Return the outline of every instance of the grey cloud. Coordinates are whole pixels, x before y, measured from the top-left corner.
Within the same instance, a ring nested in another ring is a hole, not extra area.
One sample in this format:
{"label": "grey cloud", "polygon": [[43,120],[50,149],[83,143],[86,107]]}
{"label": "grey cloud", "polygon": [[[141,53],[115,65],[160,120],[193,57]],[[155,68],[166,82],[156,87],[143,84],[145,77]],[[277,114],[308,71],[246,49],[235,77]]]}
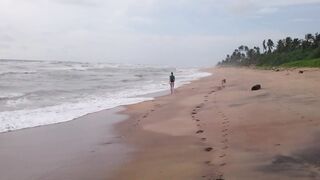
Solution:
{"label": "grey cloud", "polygon": [[15,39],[11,36],[7,34],[3,34],[1,35],[0,36],[0,42],[13,42]]}
{"label": "grey cloud", "polygon": [[81,6],[94,7],[101,5],[104,2],[101,0],[52,0],[58,3],[64,4],[75,5]]}

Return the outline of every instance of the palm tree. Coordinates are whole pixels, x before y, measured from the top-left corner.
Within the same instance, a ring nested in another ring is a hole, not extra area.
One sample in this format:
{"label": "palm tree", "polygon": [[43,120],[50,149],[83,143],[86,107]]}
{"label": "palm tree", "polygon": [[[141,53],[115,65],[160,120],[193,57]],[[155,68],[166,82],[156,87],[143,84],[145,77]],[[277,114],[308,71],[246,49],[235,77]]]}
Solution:
{"label": "palm tree", "polygon": [[305,41],[307,42],[304,43],[304,47],[307,48],[311,47],[315,41],[315,37],[311,34],[310,33],[305,35]]}
{"label": "palm tree", "polygon": [[242,45],[238,47],[239,52],[240,51],[243,51],[244,49],[244,45]]}
{"label": "palm tree", "polygon": [[320,47],[320,34],[318,33],[316,33],[314,38],[316,46],[319,47]]}
{"label": "palm tree", "polygon": [[255,45],[254,49],[256,52],[256,54],[260,55],[260,48],[256,46]]}
{"label": "palm tree", "polygon": [[249,50],[248,46],[244,46],[244,49],[247,53]]}
{"label": "palm tree", "polygon": [[273,41],[270,39],[269,38],[267,42],[268,52],[271,53],[272,52],[274,45]]}
{"label": "palm tree", "polygon": [[294,38],[292,44],[293,49],[298,49],[300,46],[301,42],[298,38]]}
{"label": "palm tree", "polygon": [[283,44],[283,40],[279,40],[277,43],[277,47],[276,47],[278,52],[283,52],[285,47],[284,42]]}
{"label": "palm tree", "polygon": [[292,48],[292,43],[293,41],[291,37],[286,37],[285,42],[285,46],[286,50],[291,50]]}
{"label": "palm tree", "polygon": [[266,40],[263,40],[263,49],[265,53],[267,48],[266,44]]}
{"label": "palm tree", "polygon": [[306,41],[310,42],[308,43],[313,43],[314,41],[314,36],[313,35],[309,33],[310,34],[306,34],[305,37]]}
{"label": "palm tree", "polygon": [[229,63],[230,61],[230,55],[228,54],[226,58],[226,62]]}

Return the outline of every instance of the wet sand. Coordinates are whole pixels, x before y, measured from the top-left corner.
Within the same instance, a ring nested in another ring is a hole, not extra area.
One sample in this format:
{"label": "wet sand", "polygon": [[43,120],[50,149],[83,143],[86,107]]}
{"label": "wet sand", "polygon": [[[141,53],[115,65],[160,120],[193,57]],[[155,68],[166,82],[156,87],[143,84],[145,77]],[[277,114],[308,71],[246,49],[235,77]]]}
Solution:
{"label": "wet sand", "polygon": [[[117,124],[116,128],[123,137],[124,142],[136,148],[131,154],[133,159],[116,171],[111,179],[149,180],[178,179],[184,180],[207,179],[248,180],[252,179],[267,180],[273,179],[277,180],[302,179],[320,179],[320,145],[319,141],[320,123],[320,70],[307,69],[302,75],[296,70],[278,72],[263,70],[225,68],[209,69],[214,75],[179,88],[173,96],[163,96],[151,101],[129,106],[123,113],[129,115],[129,119]],[[257,91],[250,91],[251,87],[258,83],[262,85],[262,89]],[[221,87],[221,81],[224,77],[227,81],[225,87]]]}
{"label": "wet sand", "polygon": [[3,180],[103,180],[108,179],[109,175],[122,163],[130,159],[126,154],[132,150],[125,145],[120,143],[121,137],[114,132],[111,128],[113,124],[122,120],[127,117],[115,113],[122,109],[118,109],[108,110],[90,114],[69,122],[39,127],[20,130],[0,134],[0,179]]}

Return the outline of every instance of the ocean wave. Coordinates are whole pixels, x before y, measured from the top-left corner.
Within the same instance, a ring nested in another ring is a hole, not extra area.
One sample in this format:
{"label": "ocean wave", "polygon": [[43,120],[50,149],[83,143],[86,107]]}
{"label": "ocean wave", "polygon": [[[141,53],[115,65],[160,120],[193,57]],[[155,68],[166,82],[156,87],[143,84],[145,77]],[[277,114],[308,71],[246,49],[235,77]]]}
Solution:
{"label": "ocean wave", "polygon": [[118,98],[114,99],[109,99],[99,100],[97,99],[90,102],[72,103],[68,103],[56,106],[53,106],[31,110],[22,110],[12,111],[0,112],[0,132],[4,132],[26,128],[58,123],[69,121],[81,116],[85,115],[89,113],[96,112],[102,110],[111,108],[122,105],[127,105],[136,103],[152,99],[150,98]]}
{"label": "ocean wave", "polygon": [[0,73],[0,76],[13,75],[22,75],[35,74],[38,72],[36,71],[16,71],[14,72],[8,72]]}
{"label": "ocean wave", "polygon": [[0,101],[3,100],[16,99],[24,96],[26,94],[20,93],[10,93],[2,92],[0,96]]}
{"label": "ocean wave", "polygon": [[[209,73],[199,72],[198,69],[178,69],[170,67],[159,67],[147,65],[142,65],[95,63],[55,62],[15,62],[6,61],[0,69],[0,82],[5,88],[0,88],[0,106],[4,108],[0,112],[0,132],[8,131],[62,122],[69,121],[86,114],[123,105],[135,103],[151,99],[143,95],[168,90],[168,76],[171,71],[175,72],[178,87],[188,83],[193,80],[209,75]],[[28,73],[39,73],[35,76],[27,76]],[[19,76],[11,76],[10,73],[20,73]]]}

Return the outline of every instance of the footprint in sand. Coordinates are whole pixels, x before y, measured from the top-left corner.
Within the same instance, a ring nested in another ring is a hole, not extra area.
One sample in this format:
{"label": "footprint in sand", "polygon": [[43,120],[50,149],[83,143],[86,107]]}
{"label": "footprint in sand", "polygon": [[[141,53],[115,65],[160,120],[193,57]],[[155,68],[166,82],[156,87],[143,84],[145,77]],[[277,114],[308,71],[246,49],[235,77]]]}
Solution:
{"label": "footprint in sand", "polygon": [[221,163],[220,166],[225,166],[227,164],[225,163]]}
{"label": "footprint in sand", "polygon": [[201,138],[202,141],[206,141],[206,138]]}
{"label": "footprint in sand", "polygon": [[195,120],[198,122],[201,120],[197,119]]}
{"label": "footprint in sand", "polygon": [[221,143],[225,143],[228,142],[228,139],[225,139],[221,141]]}
{"label": "footprint in sand", "polygon": [[226,133],[221,136],[225,137],[228,136],[228,133]]}
{"label": "footprint in sand", "polygon": [[196,133],[197,134],[205,132],[202,130],[198,130]]}
{"label": "footprint in sand", "polygon": [[227,154],[223,154],[218,157],[222,158],[226,156],[226,155]]}
{"label": "footprint in sand", "polygon": [[223,129],[222,132],[224,132],[228,131],[228,129]]}
{"label": "footprint in sand", "polygon": [[222,173],[218,176],[219,177],[214,180],[225,180],[223,178],[223,174]]}
{"label": "footprint in sand", "polygon": [[206,150],[205,151],[209,152],[213,150],[213,148],[212,147],[208,147],[204,149]]}
{"label": "footprint in sand", "polygon": [[223,150],[230,148],[227,146],[225,146],[221,149],[225,149]]}
{"label": "footprint in sand", "polygon": [[116,143],[114,142],[105,142],[100,144],[103,146],[110,145]]}

